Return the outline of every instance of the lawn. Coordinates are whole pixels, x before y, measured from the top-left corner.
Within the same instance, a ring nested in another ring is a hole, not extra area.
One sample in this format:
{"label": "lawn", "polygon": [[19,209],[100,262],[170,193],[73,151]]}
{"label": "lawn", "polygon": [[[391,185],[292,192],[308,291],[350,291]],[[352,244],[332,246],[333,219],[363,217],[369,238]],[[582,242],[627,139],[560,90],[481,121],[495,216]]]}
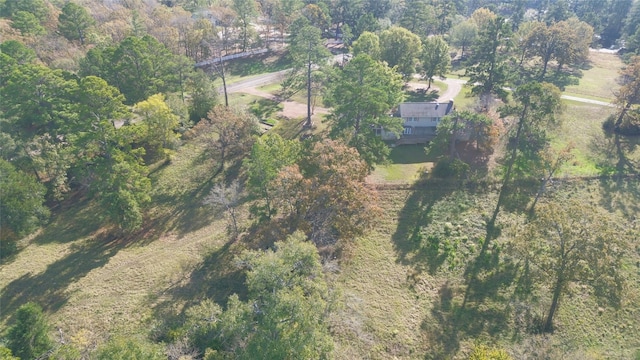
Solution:
{"label": "lawn", "polygon": [[414,145],[404,145],[392,147],[388,164],[381,165],[377,166],[369,177],[370,182],[378,184],[388,183],[399,184],[410,184],[417,180],[425,171],[429,171],[433,165],[432,160],[427,158],[424,148],[425,144],[418,144]]}
{"label": "lawn", "polygon": [[[640,151],[637,146],[637,139],[630,137],[618,137],[607,134],[602,130],[602,123],[609,115],[615,112],[615,108],[564,100],[565,109],[561,117],[562,125],[555,133],[552,143],[553,149],[561,149],[569,146],[573,147],[572,153],[574,158],[563,166],[558,176],[594,176],[609,173],[617,168],[624,161],[629,160],[632,164],[640,161]],[[634,172],[638,169],[628,167],[620,171],[629,172]]]}
{"label": "lawn", "polygon": [[615,98],[615,90],[620,86],[617,82],[618,74],[618,70],[624,65],[618,56],[614,54],[603,53],[591,51],[589,56],[590,60],[590,68],[583,71],[583,75],[579,81],[579,85],[566,86],[565,94],[575,96],[610,102]]}

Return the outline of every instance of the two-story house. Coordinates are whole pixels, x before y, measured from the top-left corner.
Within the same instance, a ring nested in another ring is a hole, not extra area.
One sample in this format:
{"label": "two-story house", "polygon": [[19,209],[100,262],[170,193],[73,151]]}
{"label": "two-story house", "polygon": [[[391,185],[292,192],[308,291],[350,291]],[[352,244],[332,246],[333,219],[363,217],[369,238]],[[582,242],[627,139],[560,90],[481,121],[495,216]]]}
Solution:
{"label": "two-story house", "polygon": [[398,107],[397,112],[393,115],[403,119],[403,125],[404,129],[399,138],[394,134],[383,129],[379,132],[383,139],[391,141],[396,140],[396,144],[410,144],[425,143],[430,141],[436,136],[436,128],[442,117],[446,116],[453,111],[454,105],[453,99],[448,102],[443,103],[435,102],[415,102],[401,103]]}

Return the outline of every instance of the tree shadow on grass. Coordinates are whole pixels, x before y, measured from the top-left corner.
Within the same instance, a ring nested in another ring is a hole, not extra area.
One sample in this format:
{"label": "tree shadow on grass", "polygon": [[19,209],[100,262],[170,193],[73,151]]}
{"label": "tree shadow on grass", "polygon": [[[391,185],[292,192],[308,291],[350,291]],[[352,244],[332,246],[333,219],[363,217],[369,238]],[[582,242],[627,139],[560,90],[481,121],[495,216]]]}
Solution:
{"label": "tree shadow on grass", "polygon": [[[246,275],[245,271],[238,266],[235,261],[237,255],[241,254],[241,248],[237,242],[228,241],[226,244],[207,255],[204,260],[186,274],[184,278],[180,279],[160,293],[152,295],[149,300],[154,314],[154,318],[160,320],[163,325],[156,329],[156,337],[161,341],[174,341],[171,337],[171,329],[178,328],[183,324],[186,310],[206,299],[210,299],[225,308],[229,297],[233,294],[237,294],[241,300],[246,301],[248,291],[245,285]],[[176,312],[176,304],[184,305]]]}
{"label": "tree shadow on grass", "polygon": [[429,179],[420,181],[414,185],[398,215],[396,230],[392,237],[398,256],[398,262],[404,265],[412,266],[416,273],[425,271],[433,275],[450,259],[455,262],[449,265],[456,267],[457,259],[463,259],[473,254],[476,242],[483,230],[482,223],[482,209],[476,208],[479,204],[469,199],[484,190],[483,184],[475,182],[468,182],[452,179]]}
{"label": "tree shadow on grass", "polygon": [[424,359],[443,359],[452,358],[460,349],[460,342],[466,339],[473,339],[485,334],[493,337],[508,329],[508,309],[500,309],[496,306],[479,305],[463,307],[454,301],[456,289],[447,282],[439,289],[439,301],[434,304],[428,317],[423,320],[421,327],[428,335],[428,339],[431,345],[430,350],[426,355]]}
{"label": "tree shadow on grass", "polygon": [[3,317],[11,316],[22,305],[30,301],[36,302],[49,312],[55,312],[65,305],[71,295],[67,290],[70,285],[85,276],[90,272],[107,264],[110,258],[117,254],[127,243],[121,240],[117,240],[111,235],[103,235],[87,241],[80,245],[72,245],[70,254],[50,264],[43,273],[37,274],[28,273],[12,281],[4,287],[0,299]]}
{"label": "tree shadow on grass", "polygon": [[603,176],[599,180],[601,194],[600,205],[610,211],[619,211],[628,219],[636,218],[640,212],[640,180],[639,176],[640,170],[640,157],[638,153],[640,137],[629,137],[616,134],[606,134],[601,138],[596,140],[591,146],[591,151],[601,159],[599,167]]}
{"label": "tree shadow on grass", "polygon": [[77,193],[65,200],[55,211],[49,222],[33,240],[36,244],[65,243],[73,241],[87,237],[97,232],[103,224],[103,220],[98,215],[100,211],[98,204],[81,193]]}
{"label": "tree shadow on grass", "polygon": [[435,204],[454,191],[453,187],[441,187],[442,184],[438,181],[424,181],[418,185],[411,191],[398,215],[398,225],[392,237],[395,249],[398,254],[398,262],[404,265],[410,265],[418,272],[426,271],[433,275],[445,261],[439,253],[439,247],[435,246],[424,245],[422,234],[422,228],[428,225],[432,220],[431,210]]}

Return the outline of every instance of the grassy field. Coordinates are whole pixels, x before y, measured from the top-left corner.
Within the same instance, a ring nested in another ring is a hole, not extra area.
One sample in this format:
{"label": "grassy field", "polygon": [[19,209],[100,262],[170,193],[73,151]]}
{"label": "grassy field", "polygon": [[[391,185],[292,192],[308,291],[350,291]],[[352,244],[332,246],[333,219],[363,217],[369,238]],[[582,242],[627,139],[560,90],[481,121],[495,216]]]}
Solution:
{"label": "grassy field", "polygon": [[583,70],[583,75],[578,84],[566,87],[565,94],[582,97],[603,101],[610,101],[614,99],[614,91],[620,86],[617,82],[618,75],[618,71],[623,64],[618,56],[614,54],[600,53],[595,51],[591,51],[589,56],[590,60],[590,68]]}

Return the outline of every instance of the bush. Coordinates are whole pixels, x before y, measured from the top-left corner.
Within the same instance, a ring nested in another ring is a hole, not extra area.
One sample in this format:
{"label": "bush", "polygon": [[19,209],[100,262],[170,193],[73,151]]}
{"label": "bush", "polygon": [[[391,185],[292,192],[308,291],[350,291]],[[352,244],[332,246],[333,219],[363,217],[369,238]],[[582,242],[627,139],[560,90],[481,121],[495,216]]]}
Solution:
{"label": "bush", "polygon": [[30,302],[21,306],[17,311],[15,325],[10,328],[7,335],[8,347],[14,355],[22,359],[34,359],[39,357],[51,349],[53,344],[49,336],[49,326],[40,306],[34,303]]}
{"label": "bush", "polygon": [[446,158],[439,161],[434,167],[432,171],[434,177],[443,178],[454,178],[458,179],[465,178],[469,170],[469,165],[461,160],[457,159],[450,159]]}
{"label": "bush", "polygon": [[0,346],[0,359],[7,360],[20,360],[19,358],[12,355],[11,350],[3,346]]}

